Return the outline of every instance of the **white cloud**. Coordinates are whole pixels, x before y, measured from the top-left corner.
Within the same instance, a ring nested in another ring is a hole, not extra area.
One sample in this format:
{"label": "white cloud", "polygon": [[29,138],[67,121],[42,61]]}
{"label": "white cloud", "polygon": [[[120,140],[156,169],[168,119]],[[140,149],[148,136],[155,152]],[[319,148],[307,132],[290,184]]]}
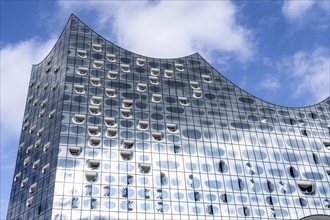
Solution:
{"label": "white cloud", "polygon": [[281,88],[280,82],[278,78],[276,76],[268,74],[269,75],[265,75],[265,76],[260,83],[260,88],[265,89],[269,90],[268,91],[272,90],[276,90],[280,88]]}
{"label": "white cloud", "polygon": [[32,65],[38,63],[44,59],[56,42],[54,38],[44,42],[41,42],[36,39],[32,39],[15,44],[5,44],[1,49],[0,53],[1,59],[0,59],[1,94],[1,139],[1,144],[0,153],[1,157],[0,162],[1,197],[0,204],[2,208],[0,213],[1,219],[6,218],[6,213],[10,189],[11,180],[15,164],[18,143],[24,110],[28,87],[28,83],[31,71]]}
{"label": "white cloud", "polygon": [[308,10],[312,8],[315,2],[313,1],[315,0],[308,0],[306,1],[284,1],[284,3],[282,7],[282,12],[287,18],[292,19],[292,20],[297,19],[304,15]]}
{"label": "white cloud", "polygon": [[313,16],[313,13],[308,13],[314,8],[320,9],[321,11],[327,13],[325,14],[329,14],[329,3],[328,1],[308,0],[295,0],[297,1],[292,0],[290,1],[284,1],[283,5],[282,6],[282,12],[284,16],[288,19],[292,21],[302,21],[308,19],[312,16]]}
{"label": "white cloud", "polygon": [[[300,106],[315,104],[327,98],[330,94],[330,61],[329,50],[325,48],[319,47],[311,51],[299,51],[290,56],[285,56],[279,61],[271,62],[267,61],[268,66],[274,69],[274,73],[264,75],[262,80],[258,84],[257,90],[261,90],[264,91],[266,97],[272,98],[277,97],[282,97],[295,103],[299,103]],[[291,106],[290,102],[286,103]]]}
{"label": "white cloud", "polygon": [[287,57],[279,64],[280,70],[285,74],[288,81],[288,85],[291,85],[292,94],[293,98],[305,97],[305,99],[315,103],[321,101],[330,95],[330,63],[329,50],[324,48],[319,47],[310,53],[302,51],[296,52],[292,57]]}
{"label": "white cloud", "polygon": [[15,44],[6,44],[1,50],[1,143],[8,141],[13,137],[19,136],[20,126],[21,126],[28,87],[28,83],[31,71],[32,65],[40,62],[44,59],[56,42],[55,39],[51,39],[45,42],[41,42],[36,39],[32,39]]}
{"label": "white cloud", "polygon": [[99,25],[106,27],[112,27],[108,29],[119,44],[119,45],[141,54],[154,57],[181,57],[196,52],[200,52],[209,59],[213,51],[222,55],[230,54],[238,59],[242,61],[246,60],[252,57],[254,52],[251,34],[251,32],[239,24],[236,19],[237,9],[235,5],[228,1],[217,1],[198,2],[176,1],[142,2],[126,2],[85,1],[83,5],[74,1],[61,1],[59,3],[63,10],[72,11],[78,9],[82,11],[88,8],[96,11],[95,15]]}

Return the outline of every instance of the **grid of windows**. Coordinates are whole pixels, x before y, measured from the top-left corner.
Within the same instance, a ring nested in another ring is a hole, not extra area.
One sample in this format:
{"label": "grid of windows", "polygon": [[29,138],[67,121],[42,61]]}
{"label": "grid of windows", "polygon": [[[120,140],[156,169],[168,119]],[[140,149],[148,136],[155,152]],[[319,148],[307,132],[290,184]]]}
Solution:
{"label": "grid of windows", "polygon": [[43,62],[33,68],[9,208],[8,219],[14,219],[20,216],[32,218],[40,217],[59,219],[124,219],[170,219],[207,218],[264,219],[273,218],[296,219],[318,214],[329,214],[330,183],[330,98],[314,106],[302,108],[289,108],[272,105],[247,94],[222,76],[198,54],[176,59],[157,59],[138,55],[123,49],[105,40],[72,15],[56,46]]}

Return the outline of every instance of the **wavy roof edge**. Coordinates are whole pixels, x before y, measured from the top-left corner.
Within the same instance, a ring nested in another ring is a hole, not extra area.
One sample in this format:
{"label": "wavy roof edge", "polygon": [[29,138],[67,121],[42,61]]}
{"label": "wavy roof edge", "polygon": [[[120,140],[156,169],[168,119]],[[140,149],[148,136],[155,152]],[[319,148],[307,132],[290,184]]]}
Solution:
{"label": "wavy roof edge", "polygon": [[33,64],[33,67],[41,64],[47,60],[49,55],[50,55],[56,46],[57,44],[63,36],[64,32],[69,25],[71,25],[71,21],[72,19],[76,19],[92,31],[96,33],[96,34],[112,44],[117,47],[121,49],[142,57],[156,59],[165,60],[169,60],[182,59],[194,56],[195,55],[199,56],[202,59],[208,64],[219,74],[226,80],[232,84],[243,92],[252,97],[265,103],[266,104],[271,105],[278,108],[283,108],[295,110],[303,109],[317,106],[321,104],[327,102],[329,106],[330,104],[330,93],[328,97],[321,101],[311,105],[294,107],[287,106],[276,104],[260,98],[246,91],[245,90],[234,83],[225,76],[217,69],[211,64],[202,56],[197,52],[193,53],[192,54],[180,57],[168,58],[160,58],[147,56],[131,51],[120,46],[112,42],[106,38],[99,34],[92,28],[85,23],[75,15],[72,13],[68,19],[59,37],[54,45],[50,51],[42,61],[36,64]]}

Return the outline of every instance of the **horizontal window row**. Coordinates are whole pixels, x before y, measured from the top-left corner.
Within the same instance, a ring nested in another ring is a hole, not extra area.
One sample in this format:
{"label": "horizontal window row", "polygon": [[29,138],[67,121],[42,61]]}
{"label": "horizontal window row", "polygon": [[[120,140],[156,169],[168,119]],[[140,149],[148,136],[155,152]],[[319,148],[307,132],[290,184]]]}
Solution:
{"label": "horizontal window row", "polygon": [[[103,98],[99,96],[92,96],[90,100],[90,103],[95,106],[89,106],[89,109],[92,114],[95,114],[94,111],[96,109],[100,110],[99,104],[100,106]],[[133,103],[134,101],[129,99],[125,99],[123,100],[122,101],[122,108],[126,109],[130,109],[133,107]],[[188,98],[186,97],[177,97],[177,99],[180,105],[184,106],[188,106],[189,104],[190,103]],[[160,103],[162,100],[162,95],[158,94],[152,94],[151,97],[151,101],[156,103]],[[107,88],[105,91],[108,97],[115,97],[116,95],[116,90]],[[55,113],[57,112],[53,111],[49,114],[50,119],[51,118],[55,115]],[[40,115],[42,116],[44,115],[44,111],[42,115],[40,112],[39,117]],[[96,114],[100,114],[98,110]],[[201,95],[201,94],[202,93],[198,94]]]}
{"label": "horizontal window row", "polygon": [[[44,166],[43,165],[41,172],[42,170],[42,174],[46,174],[49,171],[50,165],[49,163]],[[24,179],[23,179],[21,183],[21,188],[23,188],[27,186],[29,178],[28,177]],[[18,182],[22,176],[21,172],[19,172],[19,173],[15,175],[14,180],[14,182]],[[40,164],[40,160],[39,160],[35,162],[34,161],[33,168],[33,169],[37,169],[38,168]]]}
{"label": "horizontal window row", "polygon": [[[117,58],[115,54],[111,54],[107,53],[106,55],[106,59],[110,62],[116,62],[117,60]],[[85,50],[77,50],[77,53],[78,57],[83,58],[87,58],[88,52]],[[146,59],[142,58],[137,58],[136,60],[136,64],[139,66],[144,66],[146,62]],[[98,52],[102,52],[102,45],[96,44],[92,44],[92,47],[94,51]],[[176,70],[180,71],[184,71],[184,65],[182,64],[176,63],[175,66]],[[151,72],[153,72],[150,74],[154,74],[158,75],[159,73],[157,68],[152,68]],[[126,65],[122,70],[125,72],[129,72],[129,65],[125,64],[122,65]],[[173,72],[171,74],[170,70],[166,70],[170,72],[165,73],[165,76],[171,77]],[[103,64],[103,61],[93,61],[96,62],[102,62]],[[99,66],[95,67],[98,68],[99,68]]]}
{"label": "horizontal window row", "polygon": [[[92,136],[100,136],[101,134],[99,127],[95,126],[88,126],[87,129],[89,135]],[[108,137],[116,137],[117,135],[117,129],[113,128],[107,128],[105,132],[105,136]],[[141,130],[147,130],[149,127],[149,122],[147,121],[139,121],[137,125],[137,128]],[[178,131],[178,126],[175,124],[171,124],[166,124],[166,128],[168,132],[173,133],[179,132]],[[115,118],[107,118],[106,117],[105,122],[109,127],[113,127],[117,126],[117,122],[116,122]]]}
{"label": "horizontal window row", "polygon": [[[38,79],[34,79],[30,81],[29,86],[31,88],[35,86],[36,89],[39,89],[41,87],[41,83],[36,80]],[[49,83],[47,83],[49,82],[45,83],[42,87],[43,90],[47,90],[49,87]],[[57,83],[56,83],[51,86],[51,90],[54,91],[56,89],[57,85]],[[60,70],[60,66],[59,65],[54,69],[54,73],[56,73]],[[51,69],[51,67],[47,67],[46,69],[46,73],[49,73]]]}
{"label": "horizontal window row", "polygon": [[[85,94],[85,86],[83,85],[74,85],[74,91],[79,94]],[[105,94],[109,97],[113,98],[116,97],[116,91],[115,89],[107,88],[105,90]],[[151,102],[152,101],[157,103],[161,102],[162,98],[162,95],[160,94],[152,94]],[[93,96],[91,99],[91,103],[95,105],[97,105],[101,104],[102,98],[102,97]],[[201,98],[202,96],[202,91],[200,90],[194,90],[193,93],[193,97],[197,98]],[[147,91],[146,90],[147,86],[146,86],[142,84],[138,84],[137,86],[137,90],[141,92]],[[178,100],[181,105],[187,105],[187,98],[183,97],[179,97]],[[128,101],[127,101],[125,102],[130,102]]]}
{"label": "horizontal window row", "polygon": [[[50,118],[51,119],[55,117],[56,113],[56,109],[52,110],[50,113],[49,111],[48,118]],[[22,128],[23,130],[27,130],[28,127],[29,129],[30,122],[25,122],[27,123],[24,123]],[[39,114],[39,118],[41,118],[45,115],[46,111],[45,109],[44,109],[40,111]],[[26,115],[26,119],[25,117],[24,121],[27,121],[29,117],[29,115]],[[30,133],[33,133],[35,128],[34,127],[36,126],[31,127],[34,129],[30,130]]]}
{"label": "horizontal window row", "polygon": [[[107,73],[107,77],[110,79],[117,79],[119,73],[116,71],[109,70]],[[158,75],[157,75],[153,74],[155,75],[149,76],[149,81],[151,84],[158,85],[159,83],[159,79]],[[85,67],[78,67],[77,72],[78,75],[86,76],[89,70],[89,69]],[[121,67],[122,71],[127,72],[131,71],[129,66],[125,64],[121,64]],[[202,75],[202,78],[204,82],[210,83],[211,81],[211,76],[206,75]],[[172,78],[173,76],[173,72],[168,71],[164,71],[164,76],[167,78]],[[200,87],[198,82],[191,82],[191,87],[194,89],[199,89]],[[94,62],[93,65],[96,68],[101,68],[103,64],[100,62]],[[93,84],[94,82],[92,81],[99,78],[91,78],[91,83]]]}
{"label": "horizontal window row", "polygon": [[[162,201],[156,201],[155,204],[155,211],[161,213],[165,212],[165,213],[169,211],[170,209],[169,205]],[[217,215],[221,212],[220,211],[217,205],[208,204],[210,205],[205,205],[205,213],[209,214],[210,215]],[[91,209],[98,209],[100,205],[100,201],[96,198],[90,198],[90,201],[84,200],[84,206],[88,205]],[[128,200],[120,203],[120,207],[127,210],[128,211],[134,211],[135,209],[135,202],[132,200]],[[242,206],[237,210],[240,215],[247,217],[252,216],[252,212],[249,207],[245,206]],[[80,206],[81,202],[79,197],[73,197],[71,200],[71,208],[75,209],[76,208],[81,208]],[[269,211],[269,215],[274,218],[278,217],[277,216],[276,213],[277,213],[275,209],[270,207]],[[146,199],[150,198],[149,194],[150,190],[149,189],[145,189],[143,193],[145,194]],[[192,209],[194,213],[197,214],[203,212],[198,208],[196,207]],[[174,209],[179,212],[183,211],[183,208],[179,206],[179,207],[175,206]],[[125,188],[121,189],[123,195],[125,195],[125,191],[127,194],[129,189]],[[200,197],[200,196],[199,192],[195,192],[193,196]],[[151,209],[149,207],[149,206],[144,206],[145,210]],[[158,195],[157,198],[161,199],[162,195]],[[157,192],[162,192],[160,188]],[[107,192],[107,190],[105,187],[104,191]],[[88,202],[88,204],[85,203]],[[109,194],[111,193],[110,191]]]}
{"label": "horizontal window row", "polygon": [[[51,91],[53,91],[57,89],[58,85],[58,83],[54,83],[51,87]],[[32,95],[29,97],[28,97],[27,101],[28,103],[32,102],[34,96]],[[45,89],[48,88],[49,84],[47,82],[44,86]]]}
{"label": "horizontal window row", "polygon": [[[92,197],[88,199],[75,196],[70,199],[70,205],[72,209],[82,209],[90,208],[91,210],[95,209],[99,209],[101,206],[101,200],[98,198],[94,198]],[[155,201],[154,207],[156,212],[165,213],[172,209],[180,213],[185,210],[184,206],[180,206],[176,205],[171,208],[167,202],[162,201],[162,197],[160,193],[163,190],[159,189],[156,192],[157,197],[161,201]],[[207,204],[202,212],[201,207],[193,206],[191,207],[194,214],[196,215],[200,214],[204,212],[207,214],[212,216],[221,214],[220,210],[218,205],[211,204]],[[252,217],[253,215],[262,216],[266,213],[260,214],[258,210],[258,212],[252,212],[250,207],[243,205],[237,208],[237,213],[242,216],[248,217]],[[118,206],[122,209],[128,211],[128,212],[135,211],[136,207],[135,202],[136,201],[127,199],[126,201],[122,201]],[[279,208],[276,209],[272,207],[268,209],[268,215],[273,218],[288,216],[287,211]],[[150,189],[141,189],[138,194],[142,196],[146,199],[150,199]],[[307,201],[303,198],[299,198],[296,203],[302,207],[307,206]],[[113,190],[111,187],[104,187],[104,196],[110,196]],[[112,202],[103,202],[104,205],[109,208],[112,209],[116,207],[116,203]],[[122,188],[121,192],[124,198],[131,192],[129,188]],[[85,194],[87,195],[91,194],[92,189],[92,185],[85,185]],[[196,197],[201,198],[201,194],[198,192],[194,192],[189,195],[189,197]],[[28,198],[26,205],[29,208],[32,204],[33,200],[33,196]],[[328,208],[330,199],[323,199],[323,205]],[[144,204],[142,209],[150,211],[150,205],[146,205]],[[226,194],[221,194],[220,197],[226,196]]]}
{"label": "horizontal window row", "polygon": [[[97,147],[101,146],[102,140],[102,138],[100,137],[91,137],[88,142],[90,147]],[[164,133],[158,132],[151,132],[152,139],[157,142],[161,142],[164,141],[165,137]],[[107,129],[105,136],[109,138],[113,138],[117,137],[117,133],[118,131],[114,129]]]}
{"label": "horizontal window row", "polygon": [[[26,150],[26,154],[30,154],[32,151],[33,147],[37,149],[38,148],[39,148],[41,144],[41,140],[40,139],[38,140],[33,144],[29,146]],[[49,149],[51,145],[50,146],[50,142],[46,143],[43,147],[44,151],[47,152]],[[21,143],[19,146],[19,150],[20,152],[23,151],[24,147],[25,149],[25,142]]]}
{"label": "horizontal window row", "polygon": [[[98,172],[94,171],[85,171],[85,178],[87,181],[92,183],[97,181],[98,179]],[[139,172],[142,174],[146,174],[150,173],[151,168],[151,164],[143,163],[139,163],[138,166]],[[93,161],[94,164],[90,164],[89,162],[89,166],[96,166],[98,167],[100,165],[99,162],[100,161]],[[94,168],[94,169],[98,169],[96,168]]]}
{"label": "horizontal window row", "polygon": [[[149,76],[149,81],[151,84],[158,85],[159,83],[159,79],[160,71],[159,69],[151,68],[151,76]],[[85,67],[78,67],[76,73],[79,75],[84,76],[88,74],[89,68]],[[118,71],[109,70],[107,73],[107,77],[110,79],[116,79],[118,76]],[[94,68],[99,69],[103,67],[104,63],[101,61],[93,61],[93,64],[92,64]],[[130,72],[131,70],[129,65],[125,64],[120,64],[120,69],[124,72]],[[167,78],[173,78],[174,74],[173,71],[168,70],[164,70],[164,77]],[[202,74],[202,80],[207,83],[211,83],[212,79],[210,75],[206,75]],[[199,84],[197,83],[191,83],[191,87],[195,89],[200,88]]]}
{"label": "horizontal window row", "polygon": [[[131,150],[134,150],[135,146],[134,145],[134,141],[130,140],[123,140],[121,144],[122,149],[120,152],[120,154],[123,160],[130,160],[133,158],[134,154],[135,153]],[[75,157],[79,157],[81,154],[83,150],[81,147],[75,146],[69,146],[68,149],[70,156]],[[173,153],[178,154],[182,152],[182,146],[180,145],[173,145],[173,147],[171,148],[173,151]],[[100,143],[100,139],[92,138],[90,140],[90,145],[93,145],[93,147],[98,146]],[[227,168],[222,168],[225,169],[229,169]],[[224,170],[221,171],[224,172]]]}

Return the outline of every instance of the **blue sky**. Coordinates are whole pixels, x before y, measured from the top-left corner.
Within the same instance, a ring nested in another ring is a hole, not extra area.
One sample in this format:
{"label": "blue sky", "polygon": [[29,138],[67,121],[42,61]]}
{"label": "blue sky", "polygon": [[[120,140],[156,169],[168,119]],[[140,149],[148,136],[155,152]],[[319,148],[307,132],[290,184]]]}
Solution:
{"label": "blue sky", "polygon": [[253,95],[272,103],[293,107],[312,105],[328,97],[330,93],[330,49],[329,45],[330,33],[329,25],[330,4],[328,0],[262,1],[208,1],[199,2],[173,1],[129,1],[51,1],[1,1],[1,37],[0,41],[1,57],[1,194],[1,219],[5,218],[9,196],[23,115],[30,71],[32,64],[40,62],[54,45],[71,13],[73,13],[97,32],[116,44],[137,53],[149,56],[168,58],[183,56],[198,52],[226,77]]}

